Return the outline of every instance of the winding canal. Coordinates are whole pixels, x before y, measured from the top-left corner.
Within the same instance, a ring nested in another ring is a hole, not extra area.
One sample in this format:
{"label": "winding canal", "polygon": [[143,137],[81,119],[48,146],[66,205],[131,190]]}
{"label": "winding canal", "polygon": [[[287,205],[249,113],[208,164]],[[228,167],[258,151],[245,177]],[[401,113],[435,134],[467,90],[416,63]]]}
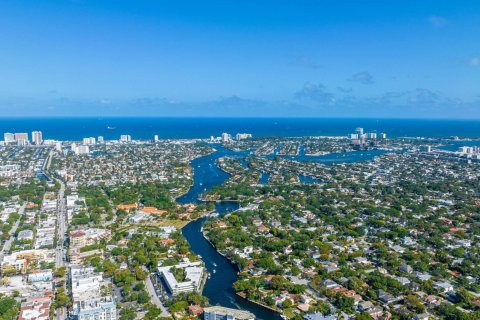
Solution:
{"label": "winding canal", "polygon": [[[281,319],[279,314],[237,296],[234,291],[232,285],[237,279],[238,268],[224,257],[218,253],[204,237],[201,231],[203,223],[209,218],[204,218],[191,222],[182,229],[182,233],[190,245],[192,251],[196,254],[201,256],[211,277],[207,281],[203,293],[208,298],[211,305],[221,305],[227,307],[241,309],[250,311],[260,320],[274,319],[273,320]],[[177,199],[178,203],[184,204],[189,203],[199,203],[198,198],[207,191],[229,179],[229,175],[216,166],[216,159],[223,157],[232,157],[244,159],[251,151],[236,152],[224,148],[219,145],[214,145],[216,151],[209,155],[195,159],[191,163],[194,170],[194,182],[188,193]],[[315,161],[328,163],[351,162],[362,160],[368,160],[382,153],[378,152],[355,153],[330,155],[321,157],[307,157],[302,155],[295,157],[288,157],[300,161]],[[221,215],[238,209],[238,202],[219,202],[215,204],[217,212]]]}
{"label": "winding canal", "polygon": [[[258,319],[281,319],[279,315],[274,312],[252,303],[236,295],[232,287],[237,278],[238,268],[217,252],[203,236],[201,229],[203,224],[208,217],[191,222],[183,228],[182,233],[189,243],[192,251],[201,256],[211,277],[207,281],[202,293],[208,298],[211,305],[220,305],[232,308],[247,310],[255,314]],[[198,197],[212,188],[222,183],[230,176],[216,166],[216,160],[221,157],[227,156],[232,157],[244,158],[249,152],[235,152],[216,145],[215,147],[217,151],[207,156],[195,159],[191,164],[194,170],[194,183],[187,194],[177,199],[178,203],[198,203]],[[220,214],[224,214],[238,209],[238,204],[234,202],[220,202],[216,204],[216,211]]]}

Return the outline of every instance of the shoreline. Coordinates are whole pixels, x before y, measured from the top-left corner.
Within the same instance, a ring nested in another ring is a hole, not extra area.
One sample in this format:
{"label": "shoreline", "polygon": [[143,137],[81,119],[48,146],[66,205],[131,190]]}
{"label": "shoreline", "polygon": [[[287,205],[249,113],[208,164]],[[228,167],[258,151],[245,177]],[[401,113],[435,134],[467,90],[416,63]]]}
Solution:
{"label": "shoreline", "polygon": [[241,292],[237,292],[234,294],[241,298],[251,303],[255,304],[271,311],[274,312],[278,313],[280,315],[284,315],[284,313],[278,310],[264,304],[256,301],[254,300],[249,299],[241,294]]}
{"label": "shoreline", "polygon": [[[201,223],[200,228],[200,232],[202,237],[206,240],[208,244],[214,251],[227,260],[227,262],[237,270],[235,280],[236,282],[238,279],[238,275],[240,271],[239,265],[236,263],[224,253],[218,250],[210,240],[205,235],[203,227],[203,223]],[[228,203],[240,203],[240,200],[208,200],[198,198],[192,199],[191,203],[206,203],[210,202],[219,203],[223,202]],[[264,312],[275,312],[276,315],[282,315],[282,313],[267,306],[255,301],[251,301],[246,298],[241,298],[248,302],[252,303],[252,307],[254,305],[259,307],[265,310]],[[182,233],[186,226],[191,225],[189,224],[200,219],[209,219],[211,215],[207,213],[204,215],[190,221],[182,227]],[[195,184],[195,164],[189,163],[194,171],[192,185],[186,193],[187,195]],[[227,172],[218,166],[215,160],[214,164],[218,169],[224,172],[229,176],[232,174]],[[207,284],[208,280],[208,274],[202,287],[202,295],[204,289]],[[237,308],[246,310],[250,311],[250,307],[246,306],[242,307],[237,307]],[[232,298],[236,296],[241,297],[233,290],[232,294],[231,292]],[[215,147],[212,152],[205,156],[213,154],[218,151]],[[181,204],[178,200],[180,197],[175,198],[176,203]],[[225,292],[224,295],[230,295],[230,292]],[[201,259],[205,264],[204,258],[202,256]],[[274,315],[272,315],[266,317],[269,318]],[[216,210],[211,212],[217,212]],[[204,265],[205,269],[207,267]],[[195,159],[202,158],[200,157]]]}
{"label": "shoreline", "polygon": [[[224,253],[218,250],[214,244],[211,241],[205,234],[203,227],[202,228],[202,232],[201,230],[202,235],[205,239],[215,250],[215,251],[227,260],[228,260],[230,264],[235,266],[239,271],[237,273],[237,280],[238,278],[238,273],[241,272],[241,271],[237,263],[235,262]],[[249,299],[245,296],[241,295],[241,293],[239,292],[235,292],[235,295],[251,303],[255,304],[271,311],[274,312],[278,313],[280,315],[285,315],[280,311],[257,301]]]}
{"label": "shoreline", "polygon": [[237,275],[241,271],[237,263],[236,263],[224,253],[218,250],[214,244],[211,241],[205,234],[205,232],[202,225],[201,231],[202,235],[205,239],[216,252],[229,261],[229,263],[235,266],[238,270]]}

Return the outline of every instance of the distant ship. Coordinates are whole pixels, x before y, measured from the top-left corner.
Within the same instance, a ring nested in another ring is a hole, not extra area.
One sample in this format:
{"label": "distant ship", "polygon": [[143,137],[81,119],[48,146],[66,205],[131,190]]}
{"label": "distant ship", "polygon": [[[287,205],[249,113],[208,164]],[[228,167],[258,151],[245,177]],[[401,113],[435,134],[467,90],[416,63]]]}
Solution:
{"label": "distant ship", "polygon": [[107,126],[107,129],[110,130],[115,130],[116,128],[115,127]]}

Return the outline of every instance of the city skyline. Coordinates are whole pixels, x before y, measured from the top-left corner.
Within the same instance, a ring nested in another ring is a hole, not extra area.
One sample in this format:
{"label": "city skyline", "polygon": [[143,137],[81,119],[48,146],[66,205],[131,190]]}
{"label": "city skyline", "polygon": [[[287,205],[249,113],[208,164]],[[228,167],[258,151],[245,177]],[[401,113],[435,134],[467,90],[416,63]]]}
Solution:
{"label": "city skyline", "polygon": [[64,1],[0,0],[0,265],[0,320],[140,320],[480,320],[480,41],[480,2],[436,0],[296,0],[233,1],[223,0],[68,0]]}
{"label": "city skyline", "polygon": [[120,1],[72,1],[60,3],[49,1],[4,1],[0,6],[0,63],[2,70],[0,81],[0,112],[2,117],[119,116],[226,117],[306,117],[451,118],[480,118],[480,48],[478,42],[480,4],[464,1],[425,1],[365,2],[345,1],[255,2],[232,3],[217,1],[196,2]]}

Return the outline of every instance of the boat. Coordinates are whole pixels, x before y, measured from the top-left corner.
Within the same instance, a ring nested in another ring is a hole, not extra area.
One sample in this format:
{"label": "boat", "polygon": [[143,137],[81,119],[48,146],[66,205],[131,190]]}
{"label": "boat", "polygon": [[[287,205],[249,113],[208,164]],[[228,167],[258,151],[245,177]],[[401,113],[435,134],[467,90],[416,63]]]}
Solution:
{"label": "boat", "polygon": [[216,273],[216,269],[215,270],[214,268],[213,273]]}
{"label": "boat", "polygon": [[217,265],[214,261],[213,266],[216,267],[217,267]]}
{"label": "boat", "polygon": [[210,279],[211,278],[211,274],[209,273],[208,272],[207,278]]}
{"label": "boat", "polygon": [[107,129],[110,130],[115,130],[116,128],[115,127],[107,126]]}

